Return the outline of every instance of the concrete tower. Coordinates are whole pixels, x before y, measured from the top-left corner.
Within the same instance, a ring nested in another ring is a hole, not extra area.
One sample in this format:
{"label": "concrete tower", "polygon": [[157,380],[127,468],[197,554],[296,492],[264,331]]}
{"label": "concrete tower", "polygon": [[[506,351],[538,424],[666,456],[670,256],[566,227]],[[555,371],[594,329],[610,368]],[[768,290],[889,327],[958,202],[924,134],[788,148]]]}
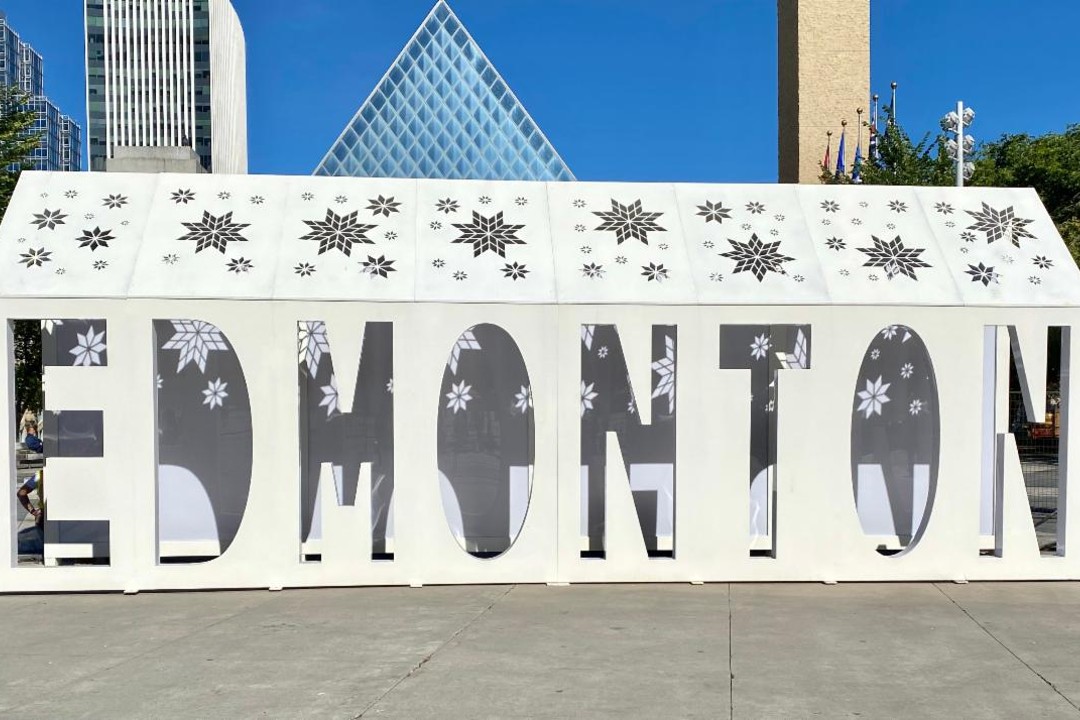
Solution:
{"label": "concrete tower", "polygon": [[[845,161],[850,172],[855,152],[857,128],[856,108],[867,108],[870,88],[870,0],[777,0],[778,18],[778,97],[779,157],[778,174],[780,182],[817,183],[819,178],[829,130],[833,131],[833,158],[836,154],[842,120],[848,120],[848,135]],[[865,156],[867,136],[864,130],[863,137]]]}

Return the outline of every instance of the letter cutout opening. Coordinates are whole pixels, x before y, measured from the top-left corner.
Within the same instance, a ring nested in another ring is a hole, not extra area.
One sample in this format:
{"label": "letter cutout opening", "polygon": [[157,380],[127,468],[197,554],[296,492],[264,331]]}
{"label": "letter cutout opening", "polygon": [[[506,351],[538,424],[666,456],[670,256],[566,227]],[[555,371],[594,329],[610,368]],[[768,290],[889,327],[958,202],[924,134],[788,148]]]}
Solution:
{"label": "letter cutout opening", "polygon": [[890,325],[880,331],[871,342],[864,356],[855,390],[851,432],[851,468],[855,504],[864,533],[872,539],[879,553],[892,556],[914,545],[927,525],[936,489],[939,460],[940,424],[937,386],[932,361],[924,342],[913,329],[902,325]]}
{"label": "letter cutout opening", "polygon": [[[355,506],[363,465],[370,465],[370,511],[371,558],[383,560],[393,560],[394,427],[393,324],[388,322],[365,323],[351,409],[346,413],[338,391],[337,373],[348,371],[352,360],[334,356],[326,323],[321,321],[301,321],[298,327],[298,354],[300,436],[301,554],[305,561],[319,561],[327,549],[323,545],[323,524],[320,477],[323,465],[331,466],[338,506]],[[334,547],[333,552],[348,553],[356,549]]]}
{"label": "letter cutout opening", "polygon": [[638,415],[639,402],[629,381],[627,361],[616,325],[583,325],[582,330],[580,396],[581,438],[581,517],[582,557],[605,557],[607,433],[616,433],[646,549],[651,557],[674,557],[676,451],[676,395],[677,327],[673,325],[654,325],[651,329],[651,365],[653,384],[650,398],[652,419],[650,424],[643,424]]}
{"label": "letter cutout opening", "polygon": [[464,331],[453,347],[441,384],[438,418],[438,477],[445,515],[453,535],[464,550],[479,558],[491,558],[506,552],[517,538],[526,517],[531,494],[535,441],[532,392],[527,368],[515,341],[503,328],[490,324],[481,324]]}
{"label": "letter cutout opening", "polygon": [[252,427],[249,395],[241,363],[224,333],[213,325],[198,319],[154,320],[157,377],[156,381],[158,469],[157,485],[159,562],[206,562],[225,553],[238,532],[247,505],[252,475]]}

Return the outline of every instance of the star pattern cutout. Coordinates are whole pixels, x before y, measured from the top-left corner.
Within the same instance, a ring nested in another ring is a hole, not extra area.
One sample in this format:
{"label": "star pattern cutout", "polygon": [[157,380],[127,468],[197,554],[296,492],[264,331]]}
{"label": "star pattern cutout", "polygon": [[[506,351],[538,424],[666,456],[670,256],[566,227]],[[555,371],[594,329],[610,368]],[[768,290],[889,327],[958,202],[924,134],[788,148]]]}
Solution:
{"label": "star pattern cutout", "polygon": [[363,271],[374,277],[388,278],[389,272],[396,272],[396,268],[392,267],[395,261],[386,259],[384,255],[380,255],[378,258],[368,255],[366,261],[361,262]]}
{"label": "star pattern cutout", "polygon": [[617,245],[629,240],[638,240],[648,246],[648,232],[667,232],[656,221],[662,216],[662,212],[647,212],[643,210],[641,200],[636,200],[632,203],[624,205],[611,198],[611,211],[594,211],[593,213],[605,221],[595,229],[599,231],[612,231],[616,233]]}
{"label": "star pattern cutout", "polygon": [[247,224],[233,222],[233,212],[227,212],[220,216],[215,216],[204,210],[201,221],[181,223],[189,230],[187,234],[179,238],[180,241],[193,241],[197,244],[194,252],[198,253],[206,249],[216,250],[225,254],[228,242],[246,242],[247,238],[243,237],[239,231],[250,226]]}
{"label": "star pattern cutout", "polygon": [[984,286],[988,286],[992,282],[996,283],[999,282],[1000,275],[996,273],[993,266],[986,266],[981,262],[977,265],[968,265],[969,270],[963,271],[972,277],[972,282],[981,282]]}
{"label": "star pattern cutout", "polygon": [[96,251],[98,247],[109,248],[108,242],[117,239],[110,234],[110,230],[103,230],[99,227],[96,227],[92,230],[84,230],[81,237],[77,238],[80,244],[79,248],[88,248],[92,251]]}
{"label": "star pattern cutout", "polygon": [[128,198],[120,194],[111,194],[103,198],[103,206],[112,209],[118,209],[128,203]]}
{"label": "star pattern cutout", "polygon": [[180,355],[177,370],[178,374],[189,364],[194,363],[199,367],[200,372],[205,373],[207,361],[210,353],[214,351],[225,351],[229,349],[219,329],[212,325],[203,321],[193,320],[171,320],[175,334],[162,346],[162,350],[180,350]]}
{"label": "star pattern cutout", "polygon": [[55,229],[57,225],[65,224],[64,220],[67,216],[59,210],[54,210],[44,209],[42,213],[38,214],[34,214],[34,220],[31,222],[36,225],[38,230],[46,229],[51,230]]}
{"label": "star pattern cutout", "polygon": [[864,263],[864,267],[878,267],[883,268],[888,279],[892,279],[898,275],[903,275],[917,282],[916,269],[927,268],[933,267],[918,257],[926,250],[921,248],[905,248],[901,239],[898,235],[893,241],[884,240],[871,236],[875,247],[857,248],[868,256],[868,260]]}
{"label": "star pattern cutout", "polygon": [[983,201],[981,211],[965,211],[977,221],[967,229],[986,233],[988,244],[1004,238],[1009,240],[1014,246],[1020,248],[1020,239],[1037,239],[1026,227],[1034,220],[1018,218],[1015,214],[1013,207],[1009,206],[1002,210],[996,210]]}
{"label": "star pattern cutout", "polygon": [[764,243],[753,233],[749,242],[744,243],[731,239],[727,239],[733,249],[719,255],[735,261],[734,273],[749,272],[753,274],[759,282],[763,281],[767,273],[772,272],[784,274],[783,263],[794,261],[795,258],[781,254],[779,250],[782,241]]}
{"label": "star pattern cutout", "polygon": [[41,267],[46,262],[51,262],[52,251],[47,251],[43,248],[37,249],[30,248],[26,253],[20,253],[20,263],[24,264],[26,268],[37,267]]}
{"label": "star pattern cutout", "polygon": [[401,203],[395,201],[393,196],[389,197],[385,197],[380,194],[376,199],[369,199],[369,204],[366,209],[371,210],[374,216],[382,215],[388,217],[393,213],[398,213]]}
{"label": "star pattern cutout", "polygon": [[328,208],[324,220],[304,220],[312,230],[299,239],[319,242],[318,254],[323,254],[331,250],[338,250],[347,256],[351,256],[353,243],[368,244],[375,243],[366,236],[367,232],[376,228],[377,226],[357,223],[358,211],[341,215]]}
{"label": "star pattern cutout", "polygon": [[478,257],[483,253],[489,251],[493,252],[501,257],[506,258],[506,245],[525,245],[525,241],[517,237],[517,232],[523,230],[525,226],[505,223],[502,210],[489,218],[473,210],[471,223],[452,223],[462,234],[451,243],[455,244],[472,244],[474,257]]}
{"label": "star pattern cutout", "polygon": [[180,189],[173,192],[170,199],[177,204],[186,204],[194,200],[195,196],[194,192],[188,189]]}
{"label": "star pattern cutout", "polygon": [[697,206],[699,211],[697,215],[704,217],[704,222],[715,222],[721,225],[723,220],[730,219],[731,208],[723,208],[722,202],[713,203],[706,200],[704,205]]}
{"label": "star pattern cutout", "polygon": [[526,265],[516,262],[505,264],[502,270],[504,277],[515,281],[520,279],[524,279],[530,271],[527,269]]}

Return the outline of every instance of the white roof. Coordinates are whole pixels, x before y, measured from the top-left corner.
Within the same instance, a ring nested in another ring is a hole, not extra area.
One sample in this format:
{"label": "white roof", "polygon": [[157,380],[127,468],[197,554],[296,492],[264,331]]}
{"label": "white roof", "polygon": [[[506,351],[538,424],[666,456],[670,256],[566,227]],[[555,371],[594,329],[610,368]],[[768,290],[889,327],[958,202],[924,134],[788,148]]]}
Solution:
{"label": "white roof", "polygon": [[846,304],[1072,306],[1080,304],[1080,273],[1035,192],[1029,189],[931,188],[836,186],[505,182],[264,176],[24,172],[0,228],[0,297],[211,298],[529,303],[730,304]]}

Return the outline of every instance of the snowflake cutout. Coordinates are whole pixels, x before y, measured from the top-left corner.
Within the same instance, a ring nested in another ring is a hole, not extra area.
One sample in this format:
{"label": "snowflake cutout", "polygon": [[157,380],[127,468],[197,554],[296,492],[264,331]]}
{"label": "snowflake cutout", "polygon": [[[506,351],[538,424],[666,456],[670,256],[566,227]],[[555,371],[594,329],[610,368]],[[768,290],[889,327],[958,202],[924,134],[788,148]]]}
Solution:
{"label": "snowflake cutout", "polygon": [[75,239],[80,243],[79,248],[88,248],[93,252],[99,247],[109,248],[108,242],[117,239],[110,234],[111,230],[103,230],[99,227],[96,227],[92,230],[86,230],[82,231],[82,236]]}
{"label": "snowflake cutout", "polygon": [[963,241],[967,243],[973,243],[976,241],[976,237],[974,233],[967,231],[963,231],[960,236]]}
{"label": "snowflake cutout", "polygon": [[830,249],[838,252],[846,249],[846,242],[842,239],[837,237],[833,237],[826,240],[826,246]]}
{"label": "snowflake cutout", "polygon": [[577,232],[585,232],[587,228],[586,227],[585,225],[579,223],[574,226],[574,230]]}
{"label": "snowflake cutout", "polygon": [[831,224],[831,220],[827,218],[825,218],[821,220],[821,224],[824,226],[830,226]]}
{"label": "snowflake cutout", "polygon": [[85,334],[76,333],[77,345],[68,352],[74,356],[73,366],[79,366],[88,367],[92,365],[101,365],[101,359],[100,354],[106,350],[106,346],[104,342],[105,331],[96,334],[92,325]]}
{"label": "snowflake cutout", "polygon": [[642,209],[642,204],[640,200],[624,205],[611,198],[611,211],[594,211],[593,214],[603,219],[602,223],[595,229],[599,231],[612,231],[616,233],[617,245],[629,240],[638,240],[648,246],[648,232],[667,232],[656,221],[664,214],[660,212],[647,212]]}
{"label": "snowflake cutout", "polygon": [[224,399],[228,397],[226,390],[228,383],[224,382],[219,378],[214,381],[208,382],[207,389],[202,391],[204,398],[203,405],[208,405],[211,411],[216,407],[223,407]]}
{"label": "snowflake cutout", "polygon": [[329,384],[320,387],[323,397],[319,404],[319,407],[325,407],[328,419],[339,407],[339,394],[336,379],[336,374],[332,374],[331,379]]}
{"label": "snowflake cutout", "polygon": [[371,275],[372,278],[377,277],[388,278],[389,272],[396,272],[396,268],[392,267],[395,261],[386,259],[384,255],[380,255],[378,258],[368,255],[366,261],[361,261],[362,270]]}
{"label": "snowflake cutout", "polygon": [[436,202],[436,212],[443,212],[448,215],[448,214],[459,211],[459,203],[456,201],[449,198],[444,199]]}
{"label": "snowflake cutout", "polygon": [[828,213],[835,213],[839,211],[839,205],[836,201],[830,200],[824,200],[820,205],[821,209]]}
{"label": "snowflake cutout", "polygon": [[248,273],[254,266],[251,260],[241,256],[241,257],[230,259],[227,263],[227,271],[237,274]]}
{"label": "snowflake cutout", "polygon": [[312,201],[315,197],[313,193],[309,192],[305,192],[301,194],[301,199],[304,201]]}
{"label": "snowflake cutout", "polygon": [[910,402],[909,408],[909,413],[913,416],[919,415],[922,410],[924,409],[925,405],[920,399],[915,399]]}
{"label": "snowflake cutout", "polygon": [[581,332],[582,342],[587,350],[591,350],[595,334],[595,325],[581,325]]}
{"label": "snowflake cutout", "polygon": [[51,259],[52,252],[48,251],[43,248],[35,249],[31,248],[25,253],[21,253],[19,262],[25,265],[28,270],[31,267],[41,267],[44,263],[53,261]]}
{"label": "snowflake cutout", "polygon": [[433,221],[429,223],[430,229],[435,230],[442,230],[442,223],[438,221]]}
{"label": "snowflake cutout", "polygon": [[628,260],[625,256],[620,255],[615,257],[615,260],[616,264],[627,264]]}
{"label": "snowflake cutout", "polygon": [[231,193],[227,191],[220,191],[217,196],[220,200],[227,200],[231,199]]}
{"label": "snowflake cutout", "polygon": [[42,213],[38,214],[34,214],[34,219],[31,224],[36,225],[38,230],[48,229],[53,230],[59,225],[65,224],[64,220],[67,216],[59,210],[54,210],[44,209]]}
{"label": "snowflake cutout", "polygon": [[468,278],[468,274],[465,271],[459,270],[452,274],[453,279],[457,281],[463,281]]}
{"label": "snowflake cutout", "polygon": [[792,276],[793,280],[798,283],[801,283],[805,281],[805,277],[800,274],[796,274]]}
{"label": "snowflake cutout", "polygon": [[914,372],[914,368],[913,364],[909,362],[904,364],[900,369],[900,374],[903,379],[909,379],[913,376]]}
{"label": "snowflake cutout", "polygon": [[767,273],[772,272],[785,274],[782,264],[795,259],[779,252],[781,241],[764,243],[753,233],[749,242],[744,243],[731,239],[727,239],[733,249],[719,255],[735,261],[734,273],[749,272],[753,274],[759,282],[763,281]]}
{"label": "snowflake cutout", "polygon": [[607,346],[601,346],[597,352],[597,357],[601,359],[608,357],[609,351]]}
{"label": "snowflake cutout", "polygon": [[343,195],[339,195],[334,198],[334,201],[338,204],[344,204],[348,202],[348,197]]}
{"label": "snowflake cutout", "polygon": [[1000,239],[1008,239],[1014,246],[1020,248],[1020,239],[1037,239],[1026,227],[1034,221],[1030,219],[1023,219],[1016,217],[1013,207],[1009,206],[1002,210],[996,210],[983,201],[981,211],[965,211],[977,221],[968,227],[968,231],[985,232],[988,245]]}
{"label": "snowflake cutout", "polygon": [[949,228],[954,228],[956,224],[954,221],[950,220],[945,222],[945,226]]}
{"label": "snowflake cutout", "polygon": [[92,265],[93,269],[100,271],[106,269],[109,265],[108,261],[104,260],[97,260]]}
{"label": "snowflake cutout", "polygon": [[528,205],[528,199],[522,196],[518,196],[520,197],[516,197],[514,201],[516,205],[520,207]]}
{"label": "snowflake cutout", "polygon": [[395,231],[387,231],[384,235],[384,239],[388,241],[393,241],[397,239],[398,235]]}
{"label": "snowflake cutout", "polygon": [[1042,279],[1037,276],[1030,276],[1029,278],[1029,282],[1033,285],[1039,285],[1042,283]]}
{"label": "snowflake cutout", "polygon": [[463,411],[467,410],[467,405],[469,401],[473,399],[471,395],[471,385],[466,385],[464,379],[458,383],[451,383],[451,391],[445,395],[449,400],[446,407],[452,410],[455,415],[459,410]]}
{"label": "snowflake cutout", "polygon": [[394,390],[394,379],[390,378],[386,384],[386,389],[388,393],[393,394]]}
{"label": "snowflake cutout", "polygon": [[988,286],[992,282],[996,283],[999,282],[1000,275],[994,271],[994,266],[986,266],[981,262],[977,265],[968,265],[969,270],[963,271],[972,277],[972,282],[981,282],[984,286]]}
{"label": "snowflake cutout", "polygon": [[254,195],[249,198],[249,202],[254,205],[260,205],[264,204],[264,197],[259,195]]}
{"label": "snowflake cutout", "polygon": [[103,198],[102,205],[109,209],[119,209],[129,202],[126,196],[119,194],[111,194]]}
{"label": "snowflake cutout", "polygon": [[749,223],[743,223],[740,228],[744,230],[744,231],[748,231],[752,230],[753,226]]}
{"label": "snowflake cutout", "polygon": [[483,205],[489,205],[492,201],[489,196],[483,195],[478,198],[478,202]]}
{"label": "snowflake cutout", "polygon": [[96,216],[92,213],[85,213],[84,215],[84,219],[89,220],[93,220]]}
{"label": "snowflake cutout", "polygon": [[952,205],[946,202],[939,202],[935,204],[935,211],[941,214],[945,215],[949,215],[953,213],[954,209]]}
{"label": "snowflake cutout", "polygon": [[354,211],[350,213],[340,215],[328,208],[324,220],[303,220],[312,230],[299,239],[319,242],[318,255],[335,249],[350,257],[354,244],[375,244],[366,234],[377,226],[358,223],[358,212]]}
{"label": "snowflake cutout", "polygon": [[451,243],[458,244],[472,244],[474,257],[479,257],[483,252],[490,251],[505,259],[506,245],[525,245],[525,241],[517,237],[517,233],[524,229],[524,225],[508,224],[504,222],[502,210],[489,218],[473,210],[471,223],[453,223],[454,227],[461,231],[461,235]]}
{"label": "snowflake cutout", "polygon": [[41,322],[41,329],[51,335],[56,327],[62,326],[65,323],[61,320],[53,319],[43,319]]}
{"label": "snowflake cutout", "polygon": [[530,272],[525,265],[517,262],[513,262],[504,265],[502,269],[504,277],[515,281],[520,279],[524,279],[526,275]]}
{"label": "snowflake cutout", "polygon": [[301,277],[309,277],[316,272],[316,266],[306,262],[302,262],[294,267],[294,273]]}
{"label": "snowflake cutout", "polygon": [[771,347],[771,339],[768,335],[763,333],[762,335],[756,336],[750,346],[752,358],[760,360],[766,357]]}
{"label": "snowflake cutout", "polygon": [[749,202],[745,207],[746,210],[752,214],[756,215],[764,213],[766,209],[763,203],[757,202]]}
{"label": "snowflake cutout", "polygon": [[782,214],[776,214],[775,216],[774,214],[774,219],[778,222],[782,222],[785,220],[785,216]]}
{"label": "snowflake cutout", "polygon": [[581,199],[575,199],[572,203],[573,207],[580,209],[585,207],[586,205],[585,201]]}
{"label": "snowflake cutout", "polygon": [[581,270],[584,277],[593,279],[598,278],[602,278],[604,274],[603,266],[595,263],[588,263],[583,265]]}
{"label": "snowflake cutout", "polygon": [[298,360],[301,365],[306,365],[311,377],[315,377],[318,372],[319,365],[324,354],[329,354],[331,350],[327,335],[327,328],[324,321],[303,321],[299,324],[298,343]]}
{"label": "snowflake cutout", "polygon": [[715,272],[709,275],[710,281],[715,282],[722,282],[724,278],[723,274]]}
{"label": "snowflake cutout", "polygon": [[697,206],[699,211],[696,215],[704,217],[704,223],[715,222],[720,225],[724,219],[731,219],[731,209],[722,207],[722,202],[713,203],[706,200],[704,205]]}
{"label": "snowflake cutout", "polygon": [[69,199],[73,199],[77,197],[79,193],[75,190],[67,190],[64,194],[65,197]]}
{"label": "snowflake cutout", "polygon": [[195,195],[194,192],[188,189],[180,189],[172,193],[170,199],[176,204],[187,204],[195,199]]}
{"label": "snowflake cutout", "polygon": [[385,197],[380,194],[376,199],[368,199],[369,205],[365,208],[372,211],[373,217],[381,214],[388,218],[393,213],[398,213],[401,203],[395,201],[394,197]]}
{"label": "snowflake cutout", "polygon": [[1039,255],[1032,258],[1032,261],[1038,268],[1043,270],[1051,268],[1053,265],[1053,261],[1047,257]]}
{"label": "snowflake cutout", "polygon": [[529,409],[533,407],[533,400],[531,391],[531,387],[525,386],[520,386],[520,391],[515,394],[515,403],[514,408],[520,411],[522,415],[526,414]]}
{"label": "snowflake cutout", "polygon": [[855,226],[860,226],[864,223],[863,222],[860,218],[854,218],[851,220],[851,224]]}
{"label": "snowflake cutout", "polygon": [[1016,261],[1013,257],[1007,254],[1003,254],[1000,259],[1007,264],[1012,264]]}
{"label": "snowflake cutout", "polygon": [[202,220],[194,222],[181,222],[188,229],[188,233],[178,239],[182,241],[196,241],[196,247],[195,252],[198,253],[206,249],[218,250],[224,255],[228,242],[246,242],[247,238],[243,237],[239,231],[250,226],[246,224],[233,222],[233,212],[227,212],[220,216],[215,216],[204,210]]}
{"label": "snowflake cutout", "polygon": [[195,363],[199,368],[200,372],[205,373],[206,363],[211,352],[216,351],[225,351],[229,349],[223,338],[219,329],[212,325],[203,321],[193,320],[171,320],[175,334],[162,346],[162,350],[179,350],[180,354],[177,369],[178,375],[189,363]]}
{"label": "snowflake cutout", "polygon": [[712,249],[715,245],[713,241],[707,240],[703,242],[703,247],[707,249]]}
{"label": "snowflake cutout", "polygon": [[907,211],[908,207],[906,203],[902,201],[898,200],[893,200],[888,203],[889,210],[898,213],[903,213]]}
{"label": "snowflake cutout", "polygon": [[890,386],[890,383],[883,383],[880,375],[876,381],[866,380],[866,390],[858,391],[857,396],[862,401],[855,412],[864,412],[866,420],[874,414],[881,415],[884,404],[890,402],[890,400],[886,393]]}
{"label": "snowflake cutout", "polygon": [[442,269],[445,265],[445,259],[437,258],[432,261],[432,266],[437,269]]}
{"label": "snowflake cutout", "polygon": [[62,275],[66,274],[66,269],[63,267],[59,267],[54,271],[56,275]]}
{"label": "snowflake cutout", "polygon": [[881,335],[883,339],[889,340],[894,339],[898,332],[898,325],[889,325],[881,331]]}
{"label": "snowflake cutout", "polygon": [[887,229],[891,230],[895,230],[896,226],[895,224],[890,222],[886,224]]}
{"label": "snowflake cutout", "polygon": [[655,281],[660,283],[669,278],[669,271],[662,263],[658,264],[650,262],[648,265],[643,265],[641,275],[647,278],[647,282]]}
{"label": "snowflake cutout", "polygon": [[675,409],[676,375],[675,342],[670,336],[665,336],[665,357],[652,363],[651,368],[659,377],[651,398],[656,398],[666,395],[669,403],[669,413],[674,413]]}
{"label": "snowflake cutout", "polygon": [[871,359],[875,360],[879,359],[880,355],[880,350],[875,348],[876,349],[873,349],[870,355]]}
{"label": "snowflake cutout", "polygon": [[591,246],[585,245],[579,248],[580,252],[583,254],[591,254],[592,250]]}
{"label": "snowflake cutout", "polygon": [[874,247],[864,248],[856,248],[868,256],[868,260],[864,263],[864,267],[879,267],[885,269],[886,277],[891,280],[900,274],[917,281],[916,270],[922,268],[928,268],[933,267],[918,257],[926,250],[919,248],[906,248],[898,235],[893,241],[882,240],[872,235]]}
{"label": "snowflake cutout", "polygon": [[580,394],[581,401],[580,414],[583,417],[587,410],[594,410],[593,400],[598,397],[598,393],[594,389],[595,383],[586,384],[582,379],[581,383]]}
{"label": "snowflake cutout", "polygon": [[162,257],[162,263],[169,265],[175,265],[179,260],[179,255],[175,254],[167,254]]}

